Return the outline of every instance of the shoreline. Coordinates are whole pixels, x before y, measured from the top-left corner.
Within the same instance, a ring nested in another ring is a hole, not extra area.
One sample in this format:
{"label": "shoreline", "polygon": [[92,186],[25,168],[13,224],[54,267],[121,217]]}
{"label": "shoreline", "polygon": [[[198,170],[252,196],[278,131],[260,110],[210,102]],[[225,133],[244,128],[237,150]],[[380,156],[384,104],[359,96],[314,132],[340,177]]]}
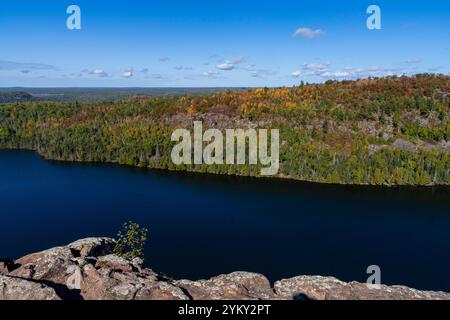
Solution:
{"label": "shoreline", "polygon": [[254,179],[254,180],[271,182],[276,181],[286,181],[290,183],[295,183],[310,184],[318,186],[352,187],[371,188],[385,189],[406,188],[422,189],[445,188],[450,190],[450,184],[417,185],[409,184],[397,184],[393,185],[385,184],[380,185],[363,183],[359,184],[321,182],[310,180],[304,180],[278,174],[271,177],[265,176],[244,175],[228,174],[209,172],[201,172],[199,171],[178,169],[174,170],[168,168],[148,167],[132,166],[134,165],[123,164],[116,161],[107,162],[91,161],[83,161],[59,159],[49,158],[42,154],[38,150],[23,148],[8,148],[0,147],[0,152],[28,152],[33,153],[40,157],[42,160],[61,164],[100,165],[107,165],[146,171],[148,170],[166,173],[180,173],[188,175],[196,175],[201,176],[205,175],[210,176],[214,176],[227,177],[239,179]]}

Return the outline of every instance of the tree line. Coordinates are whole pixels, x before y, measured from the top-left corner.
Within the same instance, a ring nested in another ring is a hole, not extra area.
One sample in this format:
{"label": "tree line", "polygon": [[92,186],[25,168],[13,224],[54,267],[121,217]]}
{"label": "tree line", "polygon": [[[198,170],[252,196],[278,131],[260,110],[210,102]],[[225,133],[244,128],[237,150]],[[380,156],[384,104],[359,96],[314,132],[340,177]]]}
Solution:
{"label": "tree line", "polygon": [[249,176],[259,176],[259,165],[174,165],[169,157],[174,143],[169,139],[174,128],[192,125],[194,120],[202,120],[211,127],[233,128],[237,126],[280,129],[280,176],[316,182],[381,185],[448,185],[450,162],[448,144],[450,132],[450,76],[421,74],[411,77],[394,77],[338,82],[332,81],[322,84],[303,84],[289,88],[263,88],[246,90],[241,92],[227,91],[203,95],[185,95],[178,97],[135,97],[118,101],[87,103],[70,102],[64,103],[30,102],[0,105],[0,148],[35,150],[46,158],[71,161],[110,162],[141,167]]}

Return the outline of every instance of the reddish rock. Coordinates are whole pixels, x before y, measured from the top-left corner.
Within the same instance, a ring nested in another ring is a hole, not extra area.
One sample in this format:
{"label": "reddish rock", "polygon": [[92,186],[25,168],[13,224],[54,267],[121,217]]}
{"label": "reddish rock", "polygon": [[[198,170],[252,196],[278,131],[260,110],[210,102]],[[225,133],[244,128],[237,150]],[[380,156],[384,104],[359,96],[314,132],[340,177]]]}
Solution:
{"label": "reddish rock", "polygon": [[73,256],[71,250],[66,247],[57,247],[45,251],[25,256],[25,257],[16,260],[16,264],[21,266],[9,273],[9,275],[26,279],[43,280],[65,285],[67,278],[71,275],[70,270],[78,265],[72,260]]}
{"label": "reddish rock", "polygon": [[76,257],[78,256],[82,258],[89,257],[95,257],[104,256],[113,253],[114,247],[114,240],[110,238],[85,238],[87,239],[82,239],[74,242],[66,246],[72,250],[73,255]]}
{"label": "reddish rock", "polygon": [[166,282],[159,281],[157,282],[150,283],[141,288],[137,293],[135,297],[136,300],[188,300],[190,299],[181,288]]}
{"label": "reddish rock", "polygon": [[96,268],[105,268],[110,269],[115,271],[128,272],[137,271],[137,267],[133,266],[132,262],[116,255],[108,254],[110,255],[103,256],[98,258],[96,262]]}
{"label": "reddish rock", "polygon": [[0,261],[0,275],[5,275],[9,273],[9,272],[8,263],[9,265],[8,261]]}
{"label": "reddish rock", "polygon": [[23,279],[4,276],[0,275],[0,300],[60,300],[54,289],[50,288],[43,284],[37,283]]}
{"label": "reddish rock", "polygon": [[260,274],[245,272],[236,272],[200,281],[181,280],[175,281],[142,266],[142,261],[138,259],[130,261],[113,254],[114,240],[106,238],[90,238],[80,240],[63,247],[58,247],[28,255],[15,261],[0,261],[0,300],[7,299],[51,300],[64,299],[112,300],[212,300],[233,299],[237,300],[300,299],[314,299],[318,300],[335,299],[339,300],[412,299],[450,299],[450,293],[421,291],[401,286],[382,286],[378,289],[369,288],[366,284],[354,282],[346,283],[332,277],[302,276],[277,281],[272,288],[266,277]]}
{"label": "reddish rock", "polygon": [[332,277],[310,276],[300,276],[275,282],[274,289],[277,296],[281,299],[304,299],[327,300],[450,300],[450,294],[442,292],[421,291],[402,286],[388,286],[382,285],[377,288],[370,287],[366,284],[355,282],[346,283]]}
{"label": "reddish rock", "polygon": [[203,300],[207,299],[216,300],[244,299],[248,300],[265,299],[269,299],[274,298],[273,291],[267,278],[260,274],[245,272],[235,272],[230,274],[217,276],[208,280],[193,281],[185,280],[175,281],[176,285],[186,290],[194,300]]}

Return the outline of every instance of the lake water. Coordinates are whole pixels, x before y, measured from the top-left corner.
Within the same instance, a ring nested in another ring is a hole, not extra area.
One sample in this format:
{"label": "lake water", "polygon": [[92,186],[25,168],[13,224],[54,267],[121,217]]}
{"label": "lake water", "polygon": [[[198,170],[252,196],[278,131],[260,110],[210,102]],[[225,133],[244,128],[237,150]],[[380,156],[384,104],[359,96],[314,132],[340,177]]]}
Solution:
{"label": "lake water", "polygon": [[272,281],[302,274],[332,275],[346,281],[367,279],[366,268],[370,265],[380,265],[383,283],[408,285],[416,288],[450,291],[450,188],[380,188],[320,185],[292,181],[266,180],[145,170],[110,165],[78,164],[45,161],[32,152],[0,151],[0,257],[16,258],[29,253],[68,243],[88,236],[114,236],[124,221],[132,220],[149,229],[149,239],[146,249],[146,263],[149,267],[177,278],[199,279],[239,270],[263,273]]}

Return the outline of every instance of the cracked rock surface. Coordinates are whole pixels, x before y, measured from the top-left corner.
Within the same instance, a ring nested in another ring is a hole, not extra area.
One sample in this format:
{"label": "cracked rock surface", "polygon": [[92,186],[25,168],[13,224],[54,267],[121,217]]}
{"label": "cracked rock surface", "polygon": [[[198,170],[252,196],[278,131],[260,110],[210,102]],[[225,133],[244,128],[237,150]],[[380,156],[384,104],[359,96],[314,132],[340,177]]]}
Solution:
{"label": "cracked rock surface", "polygon": [[378,289],[369,287],[365,284],[354,282],[346,283],[332,277],[302,276],[276,281],[272,286],[265,276],[256,273],[242,272],[235,272],[205,280],[194,281],[188,280],[175,280],[142,266],[140,259],[128,260],[113,254],[114,240],[109,238],[87,238],[72,243],[66,246],[54,248],[25,256],[17,260],[0,260],[0,300],[145,300],[281,300],[300,300],[304,299],[327,300],[379,300],[400,299],[413,300],[417,299],[450,300],[450,294],[442,292],[421,291],[402,286],[382,286]]}

